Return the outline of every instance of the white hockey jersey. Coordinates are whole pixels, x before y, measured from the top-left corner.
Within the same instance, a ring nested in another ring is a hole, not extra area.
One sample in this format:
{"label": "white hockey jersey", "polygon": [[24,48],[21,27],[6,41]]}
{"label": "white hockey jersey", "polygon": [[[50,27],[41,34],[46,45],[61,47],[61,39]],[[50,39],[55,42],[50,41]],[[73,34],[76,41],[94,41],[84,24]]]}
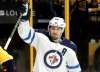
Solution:
{"label": "white hockey jersey", "polygon": [[57,43],[51,42],[47,36],[41,33],[37,32],[35,32],[33,28],[29,26],[29,21],[24,21],[22,22],[21,22],[18,28],[18,31],[19,35],[24,41],[25,42],[31,45],[31,46],[36,48],[36,58],[34,67],[33,72],[81,72],[81,69],[75,53],[73,50],[65,46],[60,44],[61,43]]}

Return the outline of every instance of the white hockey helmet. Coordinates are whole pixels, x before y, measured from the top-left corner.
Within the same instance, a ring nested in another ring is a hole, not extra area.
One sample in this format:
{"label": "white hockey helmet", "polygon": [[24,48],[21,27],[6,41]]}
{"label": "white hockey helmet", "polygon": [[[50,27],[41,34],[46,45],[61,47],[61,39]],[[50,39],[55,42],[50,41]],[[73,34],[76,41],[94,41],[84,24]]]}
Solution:
{"label": "white hockey helmet", "polygon": [[49,26],[54,26],[61,27],[64,32],[65,24],[64,19],[59,17],[53,17],[49,22]]}

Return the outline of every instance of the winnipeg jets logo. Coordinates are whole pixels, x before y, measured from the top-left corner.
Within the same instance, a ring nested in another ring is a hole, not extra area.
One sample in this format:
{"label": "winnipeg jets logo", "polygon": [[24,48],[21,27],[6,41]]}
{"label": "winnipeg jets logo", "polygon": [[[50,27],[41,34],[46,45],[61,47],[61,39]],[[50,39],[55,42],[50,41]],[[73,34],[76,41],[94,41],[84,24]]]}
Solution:
{"label": "winnipeg jets logo", "polygon": [[59,67],[62,61],[62,56],[60,52],[55,50],[51,50],[47,52],[44,57],[44,61],[45,65],[49,67],[50,68],[55,68]]}
{"label": "winnipeg jets logo", "polygon": [[49,56],[49,60],[51,63],[52,64],[56,63],[56,61],[57,63],[59,59],[58,59],[56,55],[51,55],[53,56]]}

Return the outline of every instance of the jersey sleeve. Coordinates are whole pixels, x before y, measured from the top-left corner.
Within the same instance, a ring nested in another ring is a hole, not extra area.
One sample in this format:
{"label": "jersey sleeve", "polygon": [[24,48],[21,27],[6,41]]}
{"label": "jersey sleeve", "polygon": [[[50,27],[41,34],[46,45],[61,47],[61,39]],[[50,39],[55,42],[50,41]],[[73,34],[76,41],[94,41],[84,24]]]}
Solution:
{"label": "jersey sleeve", "polygon": [[30,26],[29,25],[29,21],[22,21],[19,26],[18,29],[18,33],[21,38],[25,43],[30,44],[33,48],[33,45],[36,49],[37,48],[38,40],[39,40],[37,34],[38,36],[38,33],[34,31],[34,29]]}
{"label": "jersey sleeve", "polygon": [[66,66],[68,70],[68,72],[81,72],[81,68],[77,58],[76,54],[73,50],[69,49],[68,51],[67,49],[66,62]]}

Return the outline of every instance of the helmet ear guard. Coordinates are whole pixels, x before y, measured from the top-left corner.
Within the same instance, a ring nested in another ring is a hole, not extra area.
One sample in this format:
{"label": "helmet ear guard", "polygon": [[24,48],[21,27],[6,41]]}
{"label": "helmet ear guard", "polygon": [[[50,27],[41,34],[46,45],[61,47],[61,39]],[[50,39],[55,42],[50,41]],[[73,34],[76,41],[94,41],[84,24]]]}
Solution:
{"label": "helmet ear guard", "polygon": [[62,29],[62,33],[64,31],[65,27],[65,23],[63,18],[57,17],[53,17],[49,22],[48,28],[51,26],[55,26],[63,28]]}

